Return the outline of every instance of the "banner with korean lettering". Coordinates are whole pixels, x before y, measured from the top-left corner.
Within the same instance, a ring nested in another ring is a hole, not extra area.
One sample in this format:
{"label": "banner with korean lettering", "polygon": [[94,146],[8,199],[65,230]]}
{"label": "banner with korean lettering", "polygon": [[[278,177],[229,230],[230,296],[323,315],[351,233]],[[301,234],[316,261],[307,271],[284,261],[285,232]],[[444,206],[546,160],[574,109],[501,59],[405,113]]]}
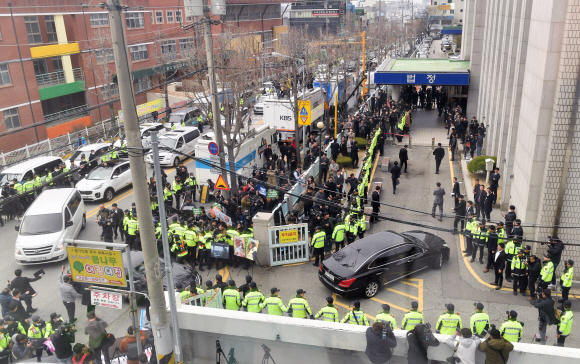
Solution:
{"label": "banner with korean lettering", "polygon": [[122,309],[122,297],[121,293],[109,292],[100,290],[93,289],[91,292],[91,305],[109,308]]}
{"label": "banner with korean lettering", "polygon": [[73,280],[78,282],[95,283],[106,285],[121,287],[126,287],[126,280],[125,271],[123,265],[122,254],[120,251],[101,249],[93,249],[68,246],[67,249],[70,267]]}

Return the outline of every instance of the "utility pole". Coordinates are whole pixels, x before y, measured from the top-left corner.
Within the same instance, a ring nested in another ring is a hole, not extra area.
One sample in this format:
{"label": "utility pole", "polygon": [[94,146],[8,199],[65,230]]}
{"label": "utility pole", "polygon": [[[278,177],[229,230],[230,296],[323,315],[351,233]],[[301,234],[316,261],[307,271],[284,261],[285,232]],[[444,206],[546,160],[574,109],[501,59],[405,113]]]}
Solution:
{"label": "utility pole", "polygon": [[[226,170],[226,164],[224,150],[224,146],[220,113],[219,100],[215,73],[213,49],[213,43],[211,30],[212,20],[209,14],[209,6],[207,0],[204,0],[204,17],[203,21],[204,25],[204,39],[206,51],[208,73],[212,107],[212,112],[214,128],[216,140],[219,150],[218,156],[220,159],[220,166],[223,172]],[[222,87],[222,98],[226,99],[226,94]],[[231,175],[231,179],[236,179],[235,175]],[[233,184],[230,179],[230,185],[234,185]]]}
{"label": "utility pole", "polygon": [[[112,0],[107,0],[107,4],[102,4],[109,11],[109,19],[119,90],[121,105],[124,115],[123,119],[126,138],[129,149],[129,159],[137,212],[139,216],[143,217],[139,222],[141,240],[149,297],[151,306],[150,313],[152,320],[157,356],[160,363],[174,363],[174,346],[170,328],[168,324],[165,297],[161,275],[153,222],[150,217],[151,213],[149,193],[146,185],[147,175],[141,150],[142,146],[135,101],[130,72],[126,37],[122,12],[123,7]],[[179,353],[180,349],[176,347],[177,356],[180,357]]]}
{"label": "utility pole", "polygon": [[328,10],[328,0],[325,0],[324,6],[325,8],[325,19],[326,37],[328,38],[329,25]]}

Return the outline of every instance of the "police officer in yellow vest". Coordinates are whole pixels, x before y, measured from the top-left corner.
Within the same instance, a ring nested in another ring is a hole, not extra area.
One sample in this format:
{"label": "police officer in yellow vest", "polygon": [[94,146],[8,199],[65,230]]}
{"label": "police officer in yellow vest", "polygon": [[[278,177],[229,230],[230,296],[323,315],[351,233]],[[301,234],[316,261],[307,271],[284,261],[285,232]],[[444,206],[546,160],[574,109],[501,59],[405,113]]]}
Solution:
{"label": "police officer in yellow vest", "polygon": [[115,160],[118,159],[118,157],[116,149],[112,146],[110,148],[110,157],[113,162]]}
{"label": "police officer in yellow vest", "polygon": [[139,227],[137,216],[138,215],[132,215],[127,222],[127,236],[128,238],[127,243],[131,249],[135,250],[137,249],[136,238],[136,234]]}
{"label": "police officer in yellow vest", "polygon": [[[32,319],[32,323],[28,330],[27,337],[34,339],[40,339],[45,338],[46,332],[46,325],[45,321],[38,316],[34,316],[30,319]],[[43,351],[43,345],[39,348],[35,348],[36,352],[37,361],[40,362],[40,358],[42,357]],[[47,350],[47,354],[52,357],[52,352],[49,350]]]}
{"label": "police officer in yellow vest", "polygon": [[10,353],[10,349],[12,348],[12,344],[11,337],[7,331],[6,328],[6,324],[4,319],[0,319],[0,359],[3,363],[7,363],[8,362],[6,356],[11,354]]}
{"label": "police officer in yellow vest", "polygon": [[198,257],[199,265],[199,271],[205,271],[203,268],[203,263],[205,262],[207,266],[208,270],[211,269],[210,256],[211,247],[211,243],[213,238],[210,231],[210,227],[206,227],[206,232],[198,237],[199,245]]}
{"label": "police officer in yellow vest", "polygon": [[195,177],[193,173],[190,173],[189,177],[185,180],[184,184],[190,188],[193,202],[197,202],[196,197],[196,191],[198,183],[197,182]]}
{"label": "police officer in yellow vest", "polygon": [[356,219],[353,215],[348,215],[345,219],[345,225],[347,241],[347,244],[350,244],[354,242],[358,233],[358,223]]}
{"label": "police officer in yellow vest", "polygon": [[327,322],[339,322],[339,314],[337,309],[333,304],[334,301],[332,297],[328,296],[330,297],[326,297],[327,305],[320,309],[320,311],[315,315],[315,319],[317,319],[322,316],[323,320]]}
{"label": "police officer in yellow vest", "polygon": [[522,296],[526,296],[525,291],[526,293],[527,286],[525,283],[525,279],[528,273],[527,271],[527,267],[524,261],[524,252],[522,248],[517,251],[517,255],[513,256],[511,264],[512,275],[513,281],[513,295],[517,295],[518,286],[519,284],[520,293]]}
{"label": "police officer in yellow vest", "polygon": [[175,285],[176,292],[178,292],[180,297],[180,301],[182,302],[187,301],[190,297],[191,296],[189,291],[185,290],[183,290],[183,286],[181,282],[176,282]]}
{"label": "police officer in yellow vest", "polygon": [[366,230],[366,217],[363,212],[360,212],[358,216],[358,235],[359,239],[360,239],[364,238],[364,234]]}
{"label": "police officer in yellow vest", "polygon": [[437,322],[436,327],[437,333],[448,335],[454,335],[456,331],[462,329],[462,321],[459,314],[454,313],[454,305],[450,303],[446,305],[447,311],[440,316]]}
{"label": "police officer in yellow vest", "polygon": [[324,247],[326,235],[325,231],[318,225],[314,234],[312,238],[311,243],[314,249],[313,254],[315,258],[314,266],[319,266],[319,257],[321,263],[324,259]]}
{"label": "police officer in yellow vest", "polygon": [[292,315],[292,317],[297,318],[306,318],[309,314],[311,319],[315,318],[314,317],[306,299],[304,298],[304,294],[307,292],[302,289],[297,289],[297,295],[289,301],[288,308],[288,313]]}
{"label": "police officer in yellow vest", "polygon": [[175,196],[176,202],[176,208],[180,208],[180,200],[182,192],[183,186],[178,176],[176,176],[172,185],[173,192]]}
{"label": "police officer in yellow vest", "polygon": [[14,189],[19,193],[17,194],[22,194],[24,191],[23,186],[24,185],[19,182],[18,182],[16,178],[13,179]]}
{"label": "police officer in yellow vest", "polygon": [[488,313],[483,312],[484,306],[482,303],[473,303],[477,310],[471,316],[470,321],[470,325],[472,333],[478,337],[482,338],[486,335],[490,325],[490,321]]}
{"label": "police officer in yellow vest", "polygon": [[222,301],[224,309],[238,311],[242,303],[241,302],[240,293],[237,288],[234,280],[229,279],[228,282],[228,286],[224,288]]}
{"label": "police officer in yellow vest", "polygon": [[250,290],[246,293],[242,305],[247,308],[247,312],[261,313],[261,305],[264,301],[264,297],[262,293],[258,290],[255,282],[250,282],[249,286]]}
{"label": "police officer in yellow vest", "polygon": [[187,224],[187,228],[184,232],[183,237],[188,249],[188,261],[191,267],[193,267],[197,264],[196,257],[196,249],[198,241],[197,236],[198,236],[197,229],[192,221],[191,223]]}
{"label": "police officer in yellow vest", "polygon": [[390,305],[386,304],[382,304],[382,307],[383,311],[377,314],[375,318],[375,322],[383,322],[383,324],[390,323],[392,329],[397,330],[397,325],[395,317],[390,313]]}
{"label": "police officer in yellow vest", "polygon": [[563,348],[566,339],[569,335],[571,333],[571,329],[573,320],[573,313],[571,310],[571,301],[567,300],[563,302],[563,307],[564,309],[560,316],[559,321],[556,332],[557,338],[557,343],[553,346],[562,346]]}
{"label": "police officer in yellow vest", "polygon": [[187,246],[184,241],[179,235],[175,234],[174,233],[174,238],[173,240],[174,242],[171,248],[171,252],[174,252],[176,255],[176,263],[180,263],[187,258],[188,253]]}
{"label": "police officer in yellow vest", "polygon": [[337,219],[337,223],[335,226],[332,234],[331,241],[333,241],[335,245],[335,251],[339,251],[340,249],[344,248],[345,244],[346,236],[346,231],[345,224],[343,223],[341,218],[340,217]]}
{"label": "police officer in yellow vest", "polygon": [[271,290],[271,296],[265,299],[263,303],[259,305],[262,310],[265,306],[268,310],[268,314],[273,315],[282,316],[283,312],[287,312],[288,310],[286,306],[284,306],[282,299],[279,297],[278,292],[281,291],[274,286]]}
{"label": "police officer in yellow vest", "polygon": [[369,322],[364,312],[360,308],[360,301],[357,300],[353,302],[353,309],[346,314],[340,322],[343,323],[349,323],[355,325],[369,326]]}
{"label": "police officer in yellow vest", "polygon": [[523,330],[523,323],[517,321],[517,312],[513,310],[510,311],[506,311],[507,316],[508,314],[508,319],[503,322],[499,330],[501,334],[507,341],[514,342],[520,342]]}
{"label": "police officer in yellow vest", "polygon": [[412,300],[411,305],[411,310],[405,314],[401,324],[401,330],[413,330],[417,324],[424,324],[424,319],[422,313],[418,311],[418,302]]}
{"label": "police officer in yellow vest", "polygon": [[538,287],[537,291],[543,290],[548,288],[548,286],[551,282],[554,272],[554,265],[551,260],[551,254],[545,252],[541,271],[540,272],[540,278],[538,283]]}
{"label": "police officer in yellow vest", "polygon": [[566,263],[566,267],[562,273],[560,280],[560,285],[562,288],[562,299],[559,299],[558,302],[561,303],[568,300],[569,292],[572,284],[573,276],[573,270],[574,260],[570,259],[564,263]]}
{"label": "police officer in yellow vest", "polygon": [[42,182],[41,178],[36,174],[38,173],[34,173],[33,176],[33,184],[34,188],[37,188],[42,186]]}

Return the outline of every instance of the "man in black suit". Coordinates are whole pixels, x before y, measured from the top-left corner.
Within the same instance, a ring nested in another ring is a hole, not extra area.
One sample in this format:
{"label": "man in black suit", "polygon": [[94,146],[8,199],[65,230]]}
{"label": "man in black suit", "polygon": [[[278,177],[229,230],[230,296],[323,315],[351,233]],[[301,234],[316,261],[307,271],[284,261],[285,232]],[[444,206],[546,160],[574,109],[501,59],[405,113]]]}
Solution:
{"label": "man in black suit", "polygon": [[455,204],[455,208],[458,206],[459,202],[460,188],[460,186],[456,177],[453,177],[453,184],[454,182],[453,188],[453,192]]}
{"label": "man in black suit", "polygon": [[396,161],[395,160],[394,165],[391,169],[390,172],[392,175],[393,194],[397,193],[396,192],[396,189],[397,183],[400,177],[401,172],[401,168],[398,166],[398,162]]}
{"label": "man in black suit", "polygon": [[460,221],[461,224],[461,231],[465,230],[464,229],[464,223],[466,215],[466,203],[463,199],[463,195],[459,194],[457,196],[459,202],[455,210],[456,213],[454,221],[454,231],[457,231],[457,226]]}
{"label": "man in black suit", "polygon": [[371,197],[371,206],[373,210],[372,215],[370,219],[370,222],[378,222],[378,214],[380,211],[380,191],[381,187],[380,186],[376,186],[376,188]]}
{"label": "man in black suit", "polygon": [[452,133],[450,137],[449,148],[450,146],[451,161],[454,161],[455,153],[455,151],[457,147],[457,138],[455,133]]}
{"label": "man in black suit", "polygon": [[477,203],[478,200],[478,196],[480,191],[480,186],[479,179],[476,178],[475,181],[474,190],[473,188],[474,199]]}
{"label": "man in black suit", "polygon": [[441,143],[438,143],[438,147],[434,149],[433,154],[435,156],[436,166],[436,172],[434,172],[438,175],[441,162],[445,155],[445,151],[444,150],[441,146]]}
{"label": "man in black suit", "polygon": [[118,232],[120,232],[122,242],[123,240],[124,242],[123,229],[123,221],[124,217],[123,213],[118,207],[116,203],[114,203],[110,212],[111,213],[113,214],[113,226],[114,238],[116,239],[118,236]]}
{"label": "man in black suit", "polygon": [[521,240],[523,237],[523,230],[521,226],[521,221],[520,219],[516,219],[514,222],[514,226],[511,232],[511,238],[515,238],[521,241]]}
{"label": "man in black suit", "polygon": [[497,250],[495,253],[493,266],[494,266],[495,277],[495,281],[490,283],[491,284],[496,285],[496,290],[500,290],[502,286],[503,282],[503,271],[505,267],[506,255],[504,250],[505,246],[504,242],[497,245]]}
{"label": "man in black suit", "polygon": [[493,204],[497,203],[496,202],[497,196],[497,191],[499,184],[499,180],[501,177],[499,173],[499,168],[496,167],[493,173],[491,173],[490,178],[490,188],[493,193]]}
{"label": "man in black suit", "polygon": [[475,211],[473,207],[473,201],[469,200],[471,201],[467,201],[466,215],[469,216],[471,214],[473,216],[475,216]]}
{"label": "man in black suit", "polygon": [[16,269],[15,274],[16,278],[13,279],[12,282],[8,282],[9,288],[13,290],[18,289],[24,294],[29,296],[23,300],[27,306],[26,312],[31,314],[37,311],[37,309],[32,307],[32,297],[36,296],[36,292],[29,283],[34,282],[43,277],[44,273],[39,274],[36,278],[21,277],[22,271],[21,269]]}
{"label": "man in black suit", "polygon": [[487,194],[486,198],[484,202],[483,215],[483,220],[485,224],[486,219],[490,221],[490,215],[493,209],[493,204],[495,200],[495,196],[492,191],[491,188],[487,188]]}
{"label": "man in black suit", "polygon": [[484,210],[485,198],[486,200],[487,194],[484,185],[479,185],[480,189],[476,201],[476,218],[479,219],[481,214],[483,217],[483,219],[485,219]]}
{"label": "man in black suit", "polygon": [[402,171],[403,165],[404,163],[405,167],[404,173],[407,173],[407,165],[409,158],[408,160],[408,155],[407,150],[408,146],[406,145],[404,145],[404,147],[400,149],[399,155],[400,163],[400,168]]}
{"label": "man in black suit", "polygon": [[509,237],[512,233],[513,226],[515,219],[516,221],[517,216],[515,212],[515,207],[514,205],[510,205],[509,207],[509,211],[506,215],[502,213],[502,215],[505,219],[505,231],[506,235],[504,236]]}

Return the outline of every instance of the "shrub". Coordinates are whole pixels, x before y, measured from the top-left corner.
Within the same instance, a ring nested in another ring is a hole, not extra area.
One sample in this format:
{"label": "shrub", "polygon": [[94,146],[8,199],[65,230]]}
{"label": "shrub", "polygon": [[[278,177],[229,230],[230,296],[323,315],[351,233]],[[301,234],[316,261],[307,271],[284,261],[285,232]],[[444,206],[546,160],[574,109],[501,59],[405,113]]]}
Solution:
{"label": "shrub", "polygon": [[494,161],[494,169],[497,163],[497,157],[489,156],[480,156],[475,158],[468,163],[467,168],[470,173],[477,173],[482,171],[485,172],[486,170],[486,165],[485,160],[489,158],[493,159]]}
{"label": "shrub", "polygon": [[366,139],[358,137],[355,137],[355,141],[357,142],[357,147],[358,145],[359,150],[364,149],[365,149],[368,143],[368,141]]}
{"label": "shrub", "polygon": [[336,162],[341,168],[344,167],[348,167],[352,165],[352,159],[349,157],[338,157],[336,161]]}

